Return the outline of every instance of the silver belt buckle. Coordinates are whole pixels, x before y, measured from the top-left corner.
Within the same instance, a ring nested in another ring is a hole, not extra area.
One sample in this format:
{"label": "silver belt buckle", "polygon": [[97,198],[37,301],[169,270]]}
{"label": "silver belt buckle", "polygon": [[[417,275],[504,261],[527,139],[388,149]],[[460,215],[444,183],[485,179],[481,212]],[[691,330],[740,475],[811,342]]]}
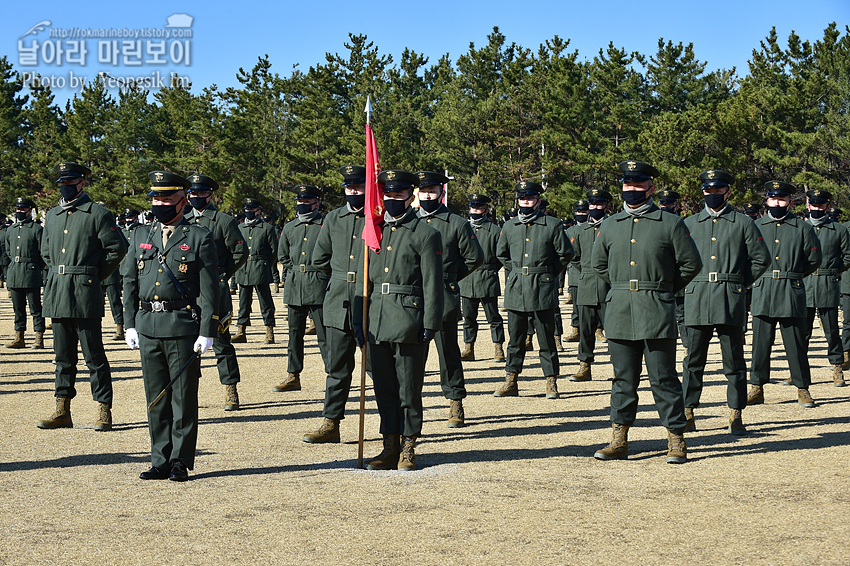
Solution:
{"label": "silver belt buckle", "polygon": [[354,283],[356,278],[356,272],[347,272],[346,282],[350,283]]}
{"label": "silver belt buckle", "polygon": [[162,301],[155,301],[151,303],[153,312],[164,312],[165,309]]}
{"label": "silver belt buckle", "polygon": [[65,274],[65,265],[59,265],[58,268],[58,274]]}
{"label": "silver belt buckle", "polygon": [[710,282],[714,282],[714,283],[718,282],[718,272],[709,272],[708,275],[708,281]]}
{"label": "silver belt buckle", "polygon": [[389,287],[390,287],[390,283],[382,283],[381,286],[381,294],[384,295],[390,294]]}
{"label": "silver belt buckle", "polygon": [[528,270],[529,268],[527,266],[523,266],[525,267],[522,267],[522,274],[524,275],[528,275]]}
{"label": "silver belt buckle", "polygon": [[772,278],[775,279],[779,279],[780,277],[780,270],[777,269],[772,271]]}
{"label": "silver belt buckle", "polygon": [[632,291],[638,291],[639,289],[639,281],[635,279],[631,279],[630,281],[629,279],[629,290]]}
{"label": "silver belt buckle", "polygon": [[300,264],[299,267],[301,273],[305,273],[306,271],[306,265],[304,264]]}
{"label": "silver belt buckle", "polygon": [[20,256],[15,256],[14,262],[16,263],[20,263]]}

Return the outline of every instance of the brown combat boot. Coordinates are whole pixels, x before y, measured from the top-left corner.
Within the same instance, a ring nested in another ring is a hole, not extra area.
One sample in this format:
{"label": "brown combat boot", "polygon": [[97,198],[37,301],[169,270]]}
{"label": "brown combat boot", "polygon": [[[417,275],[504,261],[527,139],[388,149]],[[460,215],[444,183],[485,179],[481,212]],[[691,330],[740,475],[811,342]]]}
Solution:
{"label": "brown combat boot", "polygon": [[112,430],[112,417],[109,405],[103,403],[99,403],[98,417],[94,424],[94,430],[99,431],[107,431]]}
{"label": "brown combat boot", "polygon": [[802,407],[807,408],[815,408],[815,402],[810,394],[808,389],[798,388],[798,402]]}
{"label": "brown combat boot", "polygon": [[742,436],[747,434],[747,431],[742,421],[742,409],[731,409],[729,420],[728,432],[733,435],[738,436]]}
{"label": "brown combat boot", "polygon": [[321,425],[317,431],[305,434],[302,439],[303,442],[310,443],[340,443],[340,438],[339,419],[331,419],[324,417]]}
{"label": "brown combat boot", "polygon": [[415,459],[415,451],[416,437],[402,436],[402,443],[401,452],[398,463],[398,471],[414,471],[417,469]]}
{"label": "brown combat boot", "polygon": [[266,326],[266,334],[264,340],[264,344],[275,344],[274,326]]}
{"label": "brown combat boot", "polygon": [[518,373],[507,372],[506,377],[506,381],[499,388],[494,391],[494,397],[514,396],[518,396],[518,384],[517,386]]}
{"label": "brown combat boot", "polygon": [[842,369],[850,369],[850,350],[843,352],[843,360]]}
{"label": "brown combat boot", "polygon": [[843,387],[846,385],[842,368],[842,364],[837,364],[833,366],[833,379],[835,387]]}
{"label": "brown combat boot", "polygon": [[247,343],[246,329],[246,325],[237,325],[237,330],[235,335],[231,339],[231,343]]}
{"label": "brown combat boot", "polygon": [[44,332],[39,332],[35,332],[35,337],[33,345],[32,344],[31,349],[44,349]]}
{"label": "brown combat boot", "polygon": [[580,340],[579,329],[576,327],[571,327],[570,332],[563,341],[570,342],[579,342]]}
{"label": "brown combat boot", "polygon": [[668,451],[666,463],[671,464],[682,464],[687,462],[687,449],[683,434],[676,434],[668,430]]}
{"label": "brown combat boot", "polygon": [[296,373],[289,373],[284,381],[277,386],[273,387],[273,391],[277,392],[294,391],[301,391],[300,374]]}
{"label": "brown combat boot", "polygon": [[237,293],[237,289],[230,288],[230,294],[231,296],[235,296]]}
{"label": "brown combat boot", "polygon": [[224,407],[224,411],[233,411],[238,410],[240,406],[238,392],[236,383],[225,385],[226,393],[226,397]]}
{"label": "brown combat boot", "polygon": [[695,421],[694,408],[690,407],[685,407],[684,412],[686,419],[685,433],[686,432],[696,431]]}
{"label": "brown combat boot", "polygon": [[562,344],[561,337],[560,335],[555,335],[556,349],[556,351],[561,352],[565,352],[564,348]]}
{"label": "brown combat boot", "polygon": [[594,458],[601,460],[614,460],[627,459],[628,453],[628,446],[627,437],[630,426],[612,423],[612,439],[609,444],[595,453]]}
{"label": "brown combat boot", "polygon": [[314,320],[311,318],[308,319],[308,324],[305,333],[305,335],[315,335],[317,334],[316,327]]}
{"label": "brown combat boot", "polygon": [[279,283],[275,282],[273,285],[274,285],[274,289],[273,291],[276,295],[279,291]]}
{"label": "brown combat boot", "polygon": [[528,335],[526,336],[525,345],[525,350],[528,352],[534,351],[533,339],[533,335]]}
{"label": "brown combat boot", "polygon": [[122,324],[116,324],[116,331],[114,337],[113,335],[113,340],[118,341],[120,340],[123,341],[125,337],[125,332],[124,325]]}
{"label": "brown combat boot", "polygon": [[399,458],[401,453],[400,440],[400,435],[396,434],[383,434],[383,450],[379,455],[367,463],[366,469],[371,470],[388,470],[397,469],[399,462]]}
{"label": "brown combat boot", "polygon": [[574,301],[571,293],[567,293],[566,298],[566,304],[573,304]]}
{"label": "brown combat boot", "polygon": [[503,348],[503,343],[494,343],[494,361],[505,361],[505,354]]}
{"label": "brown combat boot", "polygon": [[751,385],[750,391],[748,392],[747,401],[747,406],[755,405],[764,404],[765,400],[763,386],[759,385]]}
{"label": "brown combat boot", "polygon": [[597,328],[595,335],[596,340],[601,343],[607,343],[607,339],[605,336],[602,328]]}
{"label": "brown combat boot", "polygon": [[462,402],[460,399],[456,400],[450,400],[450,415],[448,421],[448,428],[460,428],[465,426],[465,414]]}
{"label": "brown combat boot", "polygon": [[557,387],[557,376],[546,376],[546,399],[559,399],[559,393]]}
{"label": "brown combat boot", "polygon": [[20,349],[25,347],[24,331],[15,331],[15,337],[12,341],[8,342],[4,346],[5,348],[14,349]]}
{"label": "brown combat boot", "polygon": [[70,404],[71,400],[68,398],[56,398],[56,408],[53,414],[46,419],[37,422],[37,427],[43,429],[68,428],[73,428],[73,426],[70,409]]}
{"label": "brown combat boot", "polygon": [[591,368],[591,364],[585,361],[581,361],[577,372],[570,377],[570,381],[575,382],[583,382],[592,380]]}
{"label": "brown combat boot", "polygon": [[474,351],[475,341],[470,343],[465,343],[464,348],[460,355],[461,360],[471,361],[475,361],[475,349]]}

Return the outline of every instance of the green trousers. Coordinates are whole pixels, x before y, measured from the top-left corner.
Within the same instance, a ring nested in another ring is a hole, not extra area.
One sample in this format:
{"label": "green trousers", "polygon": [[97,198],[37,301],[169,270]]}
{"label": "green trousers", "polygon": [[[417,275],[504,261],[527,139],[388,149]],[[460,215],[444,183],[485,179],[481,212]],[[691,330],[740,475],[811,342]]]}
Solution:
{"label": "green trousers", "polygon": [[368,343],[368,352],[372,368],[381,368],[381,371],[372,371],[372,376],[378,409],[381,419],[380,430],[381,434],[400,434],[406,436],[420,436],[423,420],[423,409],[422,394],[429,344],[415,344],[382,342],[376,344]]}
{"label": "green trousers", "polygon": [[601,320],[604,320],[607,302],[604,302],[596,305],[581,306],[573,305],[574,310],[578,310],[579,314],[579,351],[578,360],[584,362],[593,363],[596,338],[595,334]]}
{"label": "green trousers", "polygon": [[250,325],[250,316],[252,311],[253,295],[254,288],[256,289],[262,317],[265,326],[275,326],[275,314],[276,310],[272,296],[271,290],[268,284],[263,285],[249,286],[239,285],[239,308],[237,324],[242,326],[246,326]]}
{"label": "green trousers", "polygon": [[753,332],[752,357],[749,381],[751,385],[764,385],[770,382],[770,362],[773,355],[773,348],[777,323],[779,325],[792,380],[797,388],[808,389],[811,383],[811,375],[805,340],[805,318],[778,318],[759,316],[754,316],[752,320]]}
{"label": "green trousers", "polygon": [[638,406],[638,388],[642,367],[642,361],[645,361],[650,384],[656,407],[663,426],[675,434],[682,434],[686,425],[682,388],[675,369],[676,339],[618,340],[608,338],[608,347],[614,372],[611,397],[611,423],[631,426],[635,423]]}
{"label": "green trousers", "polygon": [[45,332],[45,320],[42,314],[42,306],[40,288],[16,288],[14,289],[9,289],[14,315],[14,331],[25,331],[27,327],[27,302],[29,305],[29,310],[33,320],[33,330],[36,332]]}
{"label": "green trousers", "polygon": [[104,293],[108,299],[114,324],[124,326],[124,320],[123,305],[121,296],[123,287],[119,279],[119,283],[114,284],[103,287]]}
{"label": "green trousers", "polygon": [[[191,470],[194,466],[198,429],[198,391],[200,375],[200,359],[196,358],[183,372],[169,391],[147,415],[151,444],[151,464],[158,468],[167,470],[171,461],[180,460]],[[139,341],[143,379],[147,404],[151,403],[192,356],[192,348],[197,336],[187,336],[158,339],[140,334]]]}
{"label": "green trousers", "polygon": [[304,358],[306,322],[309,315],[313,319],[316,329],[319,348],[325,368],[325,372],[328,373],[329,367],[327,355],[328,349],[326,341],[325,327],[323,321],[323,305],[296,306],[289,305],[288,310],[288,329],[289,333],[288,350],[288,372],[301,374],[304,366]]}
{"label": "green trousers", "polygon": [[441,388],[446,399],[459,400],[465,398],[467,394],[465,386],[465,381],[458,341],[458,320],[460,313],[460,308],[455,308],[442,322],[441,329],[435,333],[434,340],[439,359]]}
{"label": "green trousers", "polygon": [[358,351],[355,333],[351,329],[342,330],[326,326],[325,333],[328,355],[328,372],[326,380],[326,392],[322,416],[331,419],[344,419],[345,404],[349,397],[356,357]]}
{"label": "green trousers", "polygon": [[477,340],[478,328],[478,324],[477,320],[479,303],[484,311],[485,317],[490,326],[491,334],[491,340],[495,343],[503,343],[505,340],[504,321],[498,309],[498,297],[474,298],[462,297],[464,343],[472,343]]}
{"label": "green trousers", "polygon": [[683,366],[683,379],[682,386],[684,393],[685,407],[698,408],[703,386],[703,379],[710,341],[716,329],[720,343],[724,374],[727,379],[727,404],[730,409],[745,409],[747,394],[746,363],[744,356],[744,342],[743,327],[727,325],[707,325],[705,326],[688,326],[687,331],[690,342],[690,347]]}
{"label": "green trousers", "polygon": [[509,342],[506,354],[506,372],[522,374],[526,352],[525,347],[525,340],[530,324],[528,320],[532,320],[538,336],[540,363],[545,377],[559,376],[559,361],[555,343],[555,309],[528,312],[508,310],[508,322]]}
{"label": "green trousers", "polygon": [[812,333],[814,320],[816,312],[819,316],[821,322],[821,326],[827,341],[827,349],[828,359],[831,365],[835,365],[843,363],[843,349],[838,322],[838,307],[830,308],[808,308],[805,331],[805,351],[808,352],[808,348]]}
{"label": "green trousers", "polygon": [[81,319],[53,318],[53,341],[56,365],[55,384],[55,396],[72,399],[76,396],[75,384],[77,373],[77,364],[78,342],[83,353],[85,361],[90,373],[89,378],[93,400],[111,406],[113,398],[111,370],[104,350],[101,325],[101,318]]}

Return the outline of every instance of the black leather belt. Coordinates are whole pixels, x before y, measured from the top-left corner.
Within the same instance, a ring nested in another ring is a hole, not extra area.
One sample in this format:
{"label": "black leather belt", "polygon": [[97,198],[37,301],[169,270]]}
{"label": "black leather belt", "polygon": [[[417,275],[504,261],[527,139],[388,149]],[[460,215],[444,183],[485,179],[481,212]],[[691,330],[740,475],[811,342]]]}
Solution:
{"label": "black leather belt", "polygon": [[709,282],[713,283],[718,282],[723,282],[744,283],[744,277],[742,274],[711,272],[710,272],[705,275],[699,275],[694,278],[693,281],[698,282]]}
{"label": "black leather belt", "polygon": [[166,301],[152,301],[154,302],[141,301],[140,305],[141,309],[147,312],[173,312],[187,307],[191,304],[189,300],[181,299],[182,300]]}
{"label": "black leather belt", "polygon": [[672,292],[672,284],[664,282],[657,282],[634,280],[630,280],[626,282],[611,282],[611,289],[619,290],[640,291],[663,291]]}
{"label": "black leather belt", "polygon": [[761,278],[778,279],[784,279],[799,280],[803,278],[803,273],[778,270],[773,270],[765,273]]}
{"label": "black leather belt", "polygon": [[840,275],[841,271],[837,269],[825,268],[827,269],[819,269],[815,271],[812,275],[817,276],[831,276]]}
{"label": "black leather belt", "polygon": [[98,275],[98,268],[94,266],[73,266],[59,265],[51,268],[51,272],[55,274],[75,274]]}

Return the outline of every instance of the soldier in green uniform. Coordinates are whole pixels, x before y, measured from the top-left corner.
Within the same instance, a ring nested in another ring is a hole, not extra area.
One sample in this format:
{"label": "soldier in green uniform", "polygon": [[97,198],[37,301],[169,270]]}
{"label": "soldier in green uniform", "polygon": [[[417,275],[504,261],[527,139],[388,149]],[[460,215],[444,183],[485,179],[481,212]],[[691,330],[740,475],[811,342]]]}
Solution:
{"label": "soldier in green uniform", "polygon": [[83,190],[86,183],[84,176],[91,173],[87,167],[71,162],[61,162],[54,168],[59,178],[61,197],[58,205],[47,213],[42,237],[41,254],[50,272],[44,292],[44,316],[53,319],[53,339],[56,367],[55,389],[56,409],[51,416],[36,423],[41,429],[68,428],[73,426],[69,403],[76,396],[77,350],[79,344],[90,372],[90,382],[93,399],[99,404],[98,416],[94,426],[95,430],[103,431],[112,429],[111,407],[113,398],[110,366],[104,351],[101,324],[104,313],[104,302],[100,282],[113,272],[127,252],[127,242],[115,224],[113,215],[106,209],[95,204]]}
{"label": "soldier in green uniform", "polygon": [[742,411],[746,405],[746,363],[744,357],[744,329],[747,319],[745,289],[763,274],[770,262],[767,248],[760,233],[751,219],[733,210],[728,203],[735,177],[725,171],[712,169],[701,173],[700,178],[706,208],[686,219],[685,225],[696,244],[704,263],[701,273],[685,287],[685,321],[690,346],[683,367],[683,386],[687,424],[685,431],[696,430],[694,411],[699,405],[709,344],[716,329],[720,343],[724,373],[728,379],[727,404],[730,409],[729,432],[735,436],[747,433],[742,421]]}
{"label": "soldier in green uniform", "polygon": [[[828,190],[812,189],[807,192],[809,217],[807,221],[813,226],[820,245],[822,260],[819,268],[803,280],[806,292],[807,314],[805,330],[805,351],[808,352],[808,347],[812,332],[815,315],[819,315],[823,331],[827,341],[828,359],[833,368],[833,379],[835,387],[845,387],[843,371],[843,350],[838,323],[838,308],[840,301],[841,274],[850,269],[850,233],[843,225],[828,218],[827,213],[832,196]],[[793,384],[789,378],[786,384]]]}
{"label": "soldier in green uniform", "polygon": [[750,379],[751,386],[747,400],[748,405],[763,404],[765,400],[763,386],[769,382],[771,361],[776,325],[779,323],[793,384],[798,387],[798,403],[806,408],[814,408],[814,402],[809,391],[811,376],[805,342],[805,331],[807,311],[804,278],[820,266],[822,258],[818,238],[812,226],[789,211],[792,197],[797,190],[793,184],[769,180],[766,184],[768,213],[756,223],[768,248],[771,264],[767,272],[753,283],[752,309],[753,339]]}
{"label": "soldier in green uniform", "polygon": [[257,199],[247,198],[244,205],[245,219],[239,226],[242,238],[247,243],[249,251],[248,261],[236,273],[235,280],[239,287],[239,307],[237,335],[233,338],[235,342],[246,342],[246,328],[249,324],[254,291],[255,289],[258,297],[261,313],[266,328],[265,344],[274,344],[275,308],[270,286],[273,282],[273,272],[276,268],[277,260],[276,255],[279,243],[277,232],[273,225],[263,220],[261,203]]}
{"label": "soldier in green uniform", "polygon": [[[841,340],[842,338],[843,359],[842,370],[850,369],[850,269],[843,272],[841,276],[840,295],[840,304],[843,315]],[[835,221],[840,222],[840,210],[833,207],[831,208],[837,211]],[[850,231],[850,221],[841,224]]]}
{"label": "soldier in green uniform", "polygon": [[[123,305],[121,295],[122,289],[122,285],[120,269],[116,269],[107,277],[100,282],[105,296],[108,300],[115,329],[113,340],[124,340],[124,328]],[[119,233],[126,238],[123,222],[125,218],[122,212],[122,215],[117,216],[116,224],[119,228]]]}
{"label": "soldier in green uniform", "polygon": [[[572,303],[571,324],[570,332],[563,340],[566,342],[579,342],[580,338],[579,319],[579,310],[575,303],[576,296],[578,292],[578,287],[580,274],[577,257],[570,262],[566,271],[569,298],[568,303]],[[575,202],[576,209],[574,215],[575,224],[566,229],[566,235],[571,244],[573,244],[577,232],[583,228],[588,221],[589,215],[589,202],[585,199],[581,199]]]}
{"label": "soldier in green uniform", "polygon": [[681,385],[676,370],[676,345],[675,296],[703,267],[698,251],[681,218],[661,211],[652,199],[659,170],[648,164],[638,161],[624,161],[618,165],[623,174],[623,211],[613,215],[605,221],[593,247],[591,265],[599,277],[611,285],[604,321],[614,375],[611,397],[612,442],[593,455],[599,460],[626,459],[628,454],[627,434],[636,417],[638,405],[637,389],[644,359],[656,407],[663,425],[668,431],[668,463],[684,463],[687,458],[683,433],[686,423]]}
{"label": "soldier in green uniform", "polygon": [[35,333],[34,349],[44,349],[43,337],[45,329],[45,322],[42,312],[41,292],[42,280],[42,270],[45,264],[41,254],[42,226],[33,221],[32,212],[36,207],[31,199],[18,197],[15,204],[15,222],[11,227],[0,232],[0,238],[3,242],[9,261],[6,277],[13,308],[15,337],[11,342],[5,344],[5,348],[25,348],[24,336],[27,324],[27,302],[33,321],[33,329]]}
{"label": "soldier in green uniform", "polygon": [[384,216],[379,253],[369,252],[368,352],[372,368],[382,368],[372,373],[376,400],[381,420],[380,428],[383,438],[383,450],[378,456],[367,463],[366,469],[410,471],[416,469],[415,444],[421,432],[423,420],[422,394],[429,343],[441,326],[444,312],[444,285],[441,235],[418,216],[411,206],[419,177],[407,171],[386,170],[377,179],[384,187]]}
{"label": "soldier in green uniform", "polygon": [[[689,346],[687,333],[687,329],[684,323],[685,312],[684,307],[684,288],[675,296],[676,306],[676,320],[679,336],[686,353],[688,352]],[[657,193],[659,203],[659,207],[662,211],[681,216],[681,208],[679,204],[680,194],[672,190],[662,190]]]}
{"label": "soldier in green uniform", "polygon": [[327,356],[328,348],[326,343],[323,316],[323,302],[330,277],[312,264],[315,244],[322,227],[323,218],[319,209],[322,192],[317,186],[300,185],[295,188],[296,194],[296,218],[285,225],[279,241],[278,258],[284,270],[288,271],[284,291],[284,302],[288,307],[289,340],[288,345],[288,374],[285,380],[272,389],[281,392],[301,389],[300,375],[304,365],[304,338],[308,315],[315,321],[318,344],[326,370],[328,369]]}
{"label": "soldier in green uniform", "polygon": [[543,187],[536,182],[522,181],[515,186],[519,210],[517,217],[505,223],[497,248],[497,256],[505,267],[506,273],[504,304],[508,311],[509,342],[506,366],[506,381],[494,392],[494,396],[518,396],[518,376],[522,371],[526,352],[523,342],[528,331],[529,317],[533,317],[540,347],[540,361],[546,381],[546,398],[558,399],[557,380],[560,368],[555,341],[555,311],[558,307],[557,285],[559,272],[566,268],[574,253],[559,219],[541,214],[539,208]]}
{"label": "soldier in green uniform", "polygon": [[578,382],[592,380],[591,366],[595,358],[594,353],[596,341],[597,322],[605,319],[606,298],[611,286],[598,277],[591,267],[592,249],[607,214],[612,198],[609,192],[603,189],[592,189],[587,192],[589,207],[587,222],[572,232],[571,243],[575,252],[573,263],[579,262],[576,271],[578,286],[573,308],[579,312],[580,337],[578,357],[580,363],[578,371],[570,377],[570,381]]}
{"label": "soldier in green uniform", "polygon": [[448,426],[453,428],[465,426],[465,415],[462,401],[467,395],[457,334],[460,315],[460,282],[483,263],[483,253],[472,228],[464,219],[450,212],[442,200],[448,178],[439,173],[428,171],[417,172],[419,179],[419,218],[441,233],[444,284],[445,288],[443,321],[434,338],[440,364],[441,387],[444,395],[450,402]]}
{"label": "soldier in green uniform", "polygon": [[312,265],[330,276],[330,280],[323,304],[323,310],[328,363],[328,371],[322,423],[316,431],[304,435],[302,441],[310,443],[338,443],[340,439],[340,421],[344,419],[345,405],[349,395],[358,345],[363,346],[365,339],[362,328],[362,317],[356,320],[355,312],[362,313],[363,239],[366,170],[363,166],[348,165],[340,168],[343,180],[346,204],[330,212],[326,217],[313,251]]}
{"label": "soldier in green uniform", "polygon": [[190,224],[197,224],[210,230],[218,260],[218,306],[216,312],[219,322],[218,329],[212,334],[215,357],[221,385],[225,388],[224,411],[234,411],[239,409],[239,399],[237,385],[242,379],[235,350],[229,328],[233,315],[233,303],[227,286],[228,282],[247,260],[249,251],[240,232],[238,223],[233,217],[218,210],[213,202],[214,192],[219,189],[219,183],[208,175],[194,174],[188,177],[189,184],[188,199],[192,206],[192,212],[186,217]]}
{"label": "soldier in green uniform", "polygon": [[155,171],[148,174],[151,181],[152,210],[158,222],[133,230],[129,254],[122,265],[127,344],[132,349],[139,348],[147,405],[151,403],[185,364],[189,364],[162,400],[147,412],[151,444],[151,468],[139,475],[142,480],[170,479],[174,481],[188,481],[188,470],[193,469],[198,430],[198,387],[201,374],[199,357],[192,360],[195,351],[203,355],[212,345],[219,326],[218,316],[220,287],[219,260],[211,232],[200,224],[190,224],[183,214],[189,181],[174,173]]}
{"label": "soldier in green uniform", "polygon": [[0,212],[0,289],[5,288],[6,276],[6,271],[10,261],[9,257],[5,249],[5,239],[4,237],[7,227],[6,223],[7,217],[4,213]]}
{"label": "soldier in green uniform", "polygon": [[486,195],[475,193],[468,196],[469,214],[468,221],[475,233],[476,238],[483,252],[483,264],[460,282],[460,293],[462,300],[463,328],[465,348],[461,355],[461,360],[475,360],[475,344],[478,332],[478,315],[479,303],[483,308],[485,317],[490,326],[491,338],[494,344],[494,361],[505,361],[503,346],[505,340],[504,321],[498,309],[498,298],[501,294],[499,272],[503,266],[496,256],[497,246],[501,231],[499,226],[489,221],[489,204],[492,200]]}

